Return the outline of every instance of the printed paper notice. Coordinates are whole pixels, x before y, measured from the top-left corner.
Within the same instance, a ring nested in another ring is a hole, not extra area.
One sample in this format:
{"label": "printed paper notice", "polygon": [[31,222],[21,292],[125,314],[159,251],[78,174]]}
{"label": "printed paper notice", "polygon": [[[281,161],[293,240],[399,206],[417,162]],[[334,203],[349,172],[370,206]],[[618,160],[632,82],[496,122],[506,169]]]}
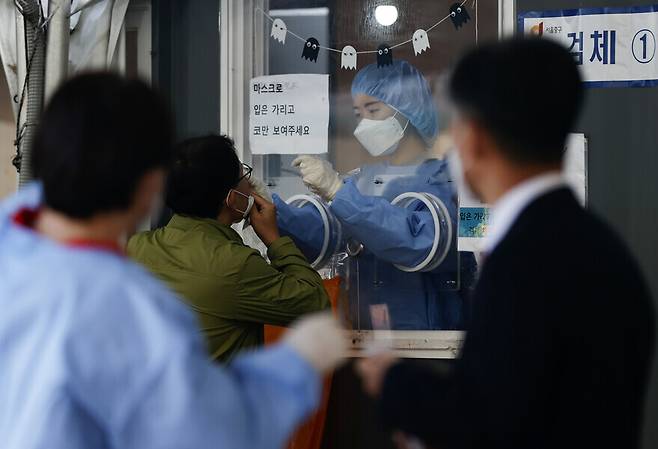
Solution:
{"label": "printed paper notice", "polygon": [[250,121],[249,140],[252,154],[319,154],[328,153],[329,98],[329,88],[328,75],[320,74],[289,74],[287,75],[276,75],[253,78],[250,83]]}

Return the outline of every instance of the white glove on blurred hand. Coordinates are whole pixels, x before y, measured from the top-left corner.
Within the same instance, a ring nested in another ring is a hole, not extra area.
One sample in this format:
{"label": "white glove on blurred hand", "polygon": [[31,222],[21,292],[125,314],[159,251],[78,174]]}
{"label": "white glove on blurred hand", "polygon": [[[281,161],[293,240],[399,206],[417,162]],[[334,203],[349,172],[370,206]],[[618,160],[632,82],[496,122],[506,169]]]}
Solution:
{"label": "white glove on blurred hand", "polygon": [[267,200],[271,203],[273,200],[271,193],[268,186],[260,179],[252,176],[248,181],[253,191],[258,195]]}
{"label": "white glove on blurred hand", "polygon": [[294,349],[321,374],[331,370],[341,364],[346,355],[347,345],[344,335],[337,322],[329,312],[322,312],[307,316],[297,321],[284,337],[284,341]]}
{"label": "white glove on blurred hand", "polygon": [[342,187],[343,183],[338,174],[333,168],[331,164],[327,161],[310,156],[301,156],[293,161],[292,165],[300,169],[303,182],[307,185],[309,189],[327,201],[333,200],[336,194]]}

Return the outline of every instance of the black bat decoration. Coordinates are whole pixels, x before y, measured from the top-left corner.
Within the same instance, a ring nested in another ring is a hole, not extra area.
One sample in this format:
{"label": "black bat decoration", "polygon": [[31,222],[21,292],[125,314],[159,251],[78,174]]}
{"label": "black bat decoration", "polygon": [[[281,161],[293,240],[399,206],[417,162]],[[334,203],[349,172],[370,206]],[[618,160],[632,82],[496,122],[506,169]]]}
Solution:
{"label": "black bat decoration", "polygon": [[307,39],[304,45],[302,53],[302,58],[313,61],[313,62],[317,62],[318,54],[320,49],[320,45],[317,39],[311,37]]}
{"label": "black bat decoration", "polygon": [[392,65],[392,50],[388,44],[382,44],[378,47],[377,56],[377,67],[381,67],[389,65]]}
{"label": "black bat decoration", "polygon": [[456,3],[451,6],[450,10],[450,14],[451,20],[456,29],[458,29],[464,24],[470,20],[470,17],[466,9],[465,4],[461,5],[460,3]]}

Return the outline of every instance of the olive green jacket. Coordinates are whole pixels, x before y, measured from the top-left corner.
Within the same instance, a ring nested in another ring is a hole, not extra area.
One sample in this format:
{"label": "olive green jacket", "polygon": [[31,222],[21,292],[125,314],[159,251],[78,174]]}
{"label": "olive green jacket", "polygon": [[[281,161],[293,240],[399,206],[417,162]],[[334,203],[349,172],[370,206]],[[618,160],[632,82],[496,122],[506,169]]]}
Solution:
{"label": "olive green jacket", "polygon": [[145,266],[166,283],[196,311],[212,357],[218,361],[228,362],[241,350],[263,344],[263,324],[287,325],[303,314],[328,308],[330,304],[320,276],[309,264],[290,238],[284,237],[273,242],[267,251],[271,265],[255,250],[245,245],[236,231],[214,220],[175,215],[165,228],[137,234],[130,239],[127,249],[128,255]]}

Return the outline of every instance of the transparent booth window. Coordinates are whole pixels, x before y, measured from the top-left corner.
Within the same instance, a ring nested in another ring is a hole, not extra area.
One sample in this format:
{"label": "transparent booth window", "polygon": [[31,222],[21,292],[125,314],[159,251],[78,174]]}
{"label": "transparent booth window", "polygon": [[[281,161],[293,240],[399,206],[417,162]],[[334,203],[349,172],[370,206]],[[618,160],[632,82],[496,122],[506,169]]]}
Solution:
{"label": "transparent booth window", "polygon": [[[338,308],[341,318],[354,330],[436,331],[461,329],[469,311],[468,294],[476,277],[477,265],[474,253],[458,251],[459,201],[445,155],[451,144],[444,88],[448,71],[460,55],[480,39],[496,39],[498,14],[496,2],[480,2],[476,11],[472,0],[463,4],[468,21],[447,17],[455,1],[427,0],[384,2],[371,0],[303,1],[270,0],[268,10],[254,13],[264,15],[265,75],[328,74],[328,127],[326,152],[309,156],[300,163],[298,156],[317,152],[316,141],[310,140],[309,147],[296,146],[293,154],[253,154],[252,160],[257,171],[274,194],[281,234],[290,236],[323,276],[338,283],[340,292]],[[282,110],[271,105],[268,114],[287,115],[287,119],[274,119],[267,131],[273,145],[286,127],[275,123],[293,123],[287,131],[302,136],[319,122],[314,114],[300,115],[306,106],[316,109],[311,93],[292,110],[284,92],[281,98]],[[262,106],[252,100],[249,106],[251,117]],[[249,133],[263,133],[248,126]],[[333,172],[339,173],[339,185]]]}

